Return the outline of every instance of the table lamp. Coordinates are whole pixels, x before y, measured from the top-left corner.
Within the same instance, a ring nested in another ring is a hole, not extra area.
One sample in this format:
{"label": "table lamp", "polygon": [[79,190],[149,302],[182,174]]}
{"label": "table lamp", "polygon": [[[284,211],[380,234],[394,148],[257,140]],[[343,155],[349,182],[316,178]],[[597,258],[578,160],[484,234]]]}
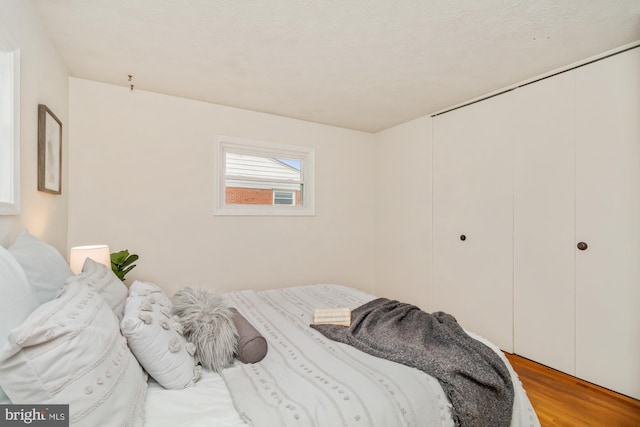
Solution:
{"label": "table lamp", "polygon": [[80,246],[72,247],[70,251],[70,268],[74,274],[79,274],[82,270],[86,258],[90,258],[96,262],[103,264],[111,268],[110,254],[109,245],[86,245],[84,246]]}

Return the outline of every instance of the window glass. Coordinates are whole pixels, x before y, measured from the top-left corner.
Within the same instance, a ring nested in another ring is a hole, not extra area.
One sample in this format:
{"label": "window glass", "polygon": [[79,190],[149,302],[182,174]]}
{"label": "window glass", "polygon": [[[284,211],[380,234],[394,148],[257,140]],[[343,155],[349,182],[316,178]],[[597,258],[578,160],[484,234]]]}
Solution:
{"label": "window glass", "polygon": [[313,150],[305,147],[276,144],[262,141],[245,140],[227,137],[218,137],[216,142],[217,162],[217,179],[216,214],[231,215],[313,215]]}

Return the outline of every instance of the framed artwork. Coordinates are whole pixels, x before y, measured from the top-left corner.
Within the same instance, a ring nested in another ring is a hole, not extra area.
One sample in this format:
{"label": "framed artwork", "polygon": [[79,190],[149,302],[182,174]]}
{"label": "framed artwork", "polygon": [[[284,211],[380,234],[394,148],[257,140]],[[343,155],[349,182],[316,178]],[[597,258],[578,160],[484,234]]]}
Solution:
{"label": "framed artwork", "polygon": [[38,107],[38,190],[54,194],[61,194],[61,174],[62,152],[62,125],[60,121],[52,111],[47,106],[40,104]]}

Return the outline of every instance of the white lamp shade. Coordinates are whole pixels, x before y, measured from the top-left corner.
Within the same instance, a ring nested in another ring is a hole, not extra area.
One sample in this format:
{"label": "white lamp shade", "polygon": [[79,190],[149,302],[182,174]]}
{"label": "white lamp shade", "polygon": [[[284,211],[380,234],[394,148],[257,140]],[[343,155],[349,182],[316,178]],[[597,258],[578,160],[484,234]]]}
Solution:
{"label": "white lamp shade", "polygon": [[96,262],[103,264],[106,266],[111,267],[110,254],[109,245],[87,245],[85,246],[80,246],[72,247],[70,251],[70,268],[74,274],[79,274],[82,270],[86,258],[90,258]]}

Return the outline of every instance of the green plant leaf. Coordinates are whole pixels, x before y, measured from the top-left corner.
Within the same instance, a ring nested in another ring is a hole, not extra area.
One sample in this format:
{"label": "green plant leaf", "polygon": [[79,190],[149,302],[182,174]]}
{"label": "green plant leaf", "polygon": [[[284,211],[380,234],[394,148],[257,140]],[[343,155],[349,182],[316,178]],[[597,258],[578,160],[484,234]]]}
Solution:
{"label": "green plant leaf", "polygon": [[136,265],[132,264],[140,258],[137,254],[130,254],[128,250],[126,249],[116,252],[110,254],[111,262],[111,266],[112,270],[120,280],[124,281],[126,274],[130,272]]}
{"label": "green plant leaf", "polygon": [[117,265],[121,265],[124,261],[129,255],[129,254],[128,250],[122,250],[122,251],[111,253],[110,258],[111,256],[111,262]]}
{"label": "green plant leaf", "polygon": [[138,255],[133,254],[127,258],[121,263],[121,267],[126,267],[139,259]]}
{"label": "green plant leaf", "polygon": [[135,267],[136,267],[135,263],[134,265],[132,265],[122,271],[122,273],[123,277]]}

